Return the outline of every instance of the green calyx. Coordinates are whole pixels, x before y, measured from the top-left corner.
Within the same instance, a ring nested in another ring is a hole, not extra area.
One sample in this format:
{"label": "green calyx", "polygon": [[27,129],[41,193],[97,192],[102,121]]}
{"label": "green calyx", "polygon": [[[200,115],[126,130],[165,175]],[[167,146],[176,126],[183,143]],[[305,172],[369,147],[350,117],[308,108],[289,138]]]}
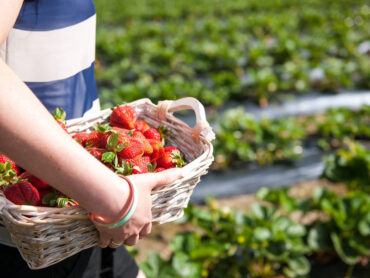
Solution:
{"label": "green calyx", "polygon": [[54,192],[47,194],[43,197],[42,202],[43,205],[47,205],[53,207],[65,207],[69,205],[76,205],[77,203],[76,201],[70,198],[64,196],[59,193],[55,192]]}
{"label": "green calyx", "polygon": [[64,121],[66,117],[66,112],[62,110],[64,109],[60,108],[56,108],[54,111],[53,115],[56,120]]}
{"label": "green calyx", "polygon": [[[122,162],[120,163],[118,162],[118,158],[119,157],[115,156],[114,161],[114,165],[115,173],[120,174],[126,176],[133,174],[132,173],[134,168],[137,169],[137,166],[135,166],[131,163],[127,162],[126,160],[122,160]],[[140,170],[139,168],[138,170]]]}
{"label": "green calyx", "polygon": [[121,143],[119,143],[119,133],[115,132],[114,132],[108,137],[107,144],[107,149],[115,153],[122,151],[123,148],[127,147],[125,144]]}
{"label": "green calyx", "polygon": [[175,163],[176,167],[179,168],[180,168],[186,165],[187,164],[183,159],[182,155],[179,150],[178,152],[177,150],[171,153],[172,162]]}
{"label": "green calyx", "polygon": [[0,187],[4,188],[9,185],[15,183],[19,181],[19,179],[16,172],[12,167],[11,163],[8,161],[4,162],[6,163],[0,163]]}
{"label": "green calyx", "polygon": [[102,133],[106,134],[104,133],[115,131],[111,129],[113,128],[107,123],[108,124],[100,124],[102,125],[96,124],[94,125],[94,129],[99,132]]}

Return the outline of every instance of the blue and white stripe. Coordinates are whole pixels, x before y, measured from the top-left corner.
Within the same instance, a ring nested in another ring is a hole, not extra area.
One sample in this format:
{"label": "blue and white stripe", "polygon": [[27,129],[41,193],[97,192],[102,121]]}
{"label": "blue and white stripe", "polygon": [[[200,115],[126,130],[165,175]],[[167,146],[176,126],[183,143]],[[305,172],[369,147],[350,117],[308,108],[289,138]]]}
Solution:
{"label": "blue and white stripe", "polygon": [[95,38],[96,18],[94,5],[92,0],[37,0],[24,2],[18,18],[6,41],[0,47],[0,55],[15,72],[29,87],[43,103],[51,113],[57,107],[61,107],[66,111],[68,119],[82,116],[100,109],[94,73],[95,47]]}

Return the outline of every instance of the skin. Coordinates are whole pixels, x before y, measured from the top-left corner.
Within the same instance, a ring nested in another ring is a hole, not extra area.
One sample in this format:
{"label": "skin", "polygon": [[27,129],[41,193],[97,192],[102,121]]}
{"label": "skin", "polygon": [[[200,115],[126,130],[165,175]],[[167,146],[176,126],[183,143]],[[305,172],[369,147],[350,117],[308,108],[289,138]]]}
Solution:
{"label": "skin", "polygon": [[[80,205],[90,212],[101,217],[105,223],[116,223],[126,214],[128,199],[130,193],[128,183],[117,176],[87,152],[67,134],[60,127],[42,104],[29,89],[5,63],[0,58],[0,151],[7,155],[23,168],[44,180],[60,191],[78,201]],[[172,169],[163,172],[130,176],[130,179],[136,187],[139,196],[137,209],[129,221],[123,225],[114,229],[107,229],[97,226],[100,234],[99,246],[117,248],[111,241],[128,245],[134,245],[138,243],[139,239],[149,234],[151,230],[151,199],[150,194],[153,188],[167,184],[182,177],[181,169]],[[0,0],[0,45],[4,42],[15,22],[23,2],[19,0]],[[145,277],[140,272],[138,277]]]}

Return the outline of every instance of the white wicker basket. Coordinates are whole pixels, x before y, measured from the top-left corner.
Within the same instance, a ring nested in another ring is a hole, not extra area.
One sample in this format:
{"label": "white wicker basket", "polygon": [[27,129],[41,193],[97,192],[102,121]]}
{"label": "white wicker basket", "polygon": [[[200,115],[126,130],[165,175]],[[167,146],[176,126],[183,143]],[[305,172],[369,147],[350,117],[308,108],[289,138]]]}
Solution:
{"label": "white wicker basket", "polygon": [[[207,173],[207,170],[213,161],[213,148],[210,141],[214,139],[214,135],[206,119],[204,108],[199,101],[193,98],[184,98],[176,101],[162,101],[156,106],[148,99],[142,99],[128,104],[136,108],[140,119],[147,121],[150,126],[156,127],[164,125],[170,128],[172,134],[167,139],[168,144],[179,148],[183,153],[188,164],[182,168],[184,178],[178,180],[173,183],[152,191],[152,220],[155,225],[173,221],[183,216],[183,209],[187,206],[192,193],[201,176]],[[3,223],[10,234],[12,240],[31,269],[41,269],[61,261],[68,257],[73,255],[84,249],[97,245],[98,239],[98,233],[85,210],[81,207],[53,208],[15,205],[0,194],[0,216]],[[111,110],[107,109],[94,114],[67,122],[67,129],[71,134],[93,130],[93,125],[97,123],[101,124],[108,122]],[[193,109],[196,116],[196,125],[193,129],[172,115],[173,112],[186,109]]]}

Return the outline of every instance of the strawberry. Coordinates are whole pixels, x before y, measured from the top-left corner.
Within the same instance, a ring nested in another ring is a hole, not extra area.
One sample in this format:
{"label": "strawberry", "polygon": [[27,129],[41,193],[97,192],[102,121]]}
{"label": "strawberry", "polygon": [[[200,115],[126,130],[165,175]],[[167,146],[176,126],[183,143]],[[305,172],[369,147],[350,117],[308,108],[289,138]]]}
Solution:
{"label": "strawberry", "polygon": [[128,135],[130,132],[130,130],[128,129],[117,127],[112,127],[112,131],[113,130],[117,132],[122,135]]}
{"label": "strawberry", "polygon": [[110,124],[113,128],[113,126],[130,129],[134,129],[136,120],[137,120],[138,116],[137,112],[135,111],[134,107],[127,105],[125,106],[119,106],[115,108],[114,109],[111,114],[110,119]]}
{"label": "strawberry", "polygon": [[142,157],[131,159],[126,159],[126,162],[130,163],[133,165],[133,169],[132,174],[139,174],[148,173],[148,164],[150,164],[150,157],[148,156],[142,156]]}
{"label": "strawberry", "polygon": [[150,128],[149,124],[145,121],[144,120],[140,120],[135,123],[134,127],[136,130],[142,132],[140,133],[144,133],[146,130],[150,129]]}
{"label": "strawberry", "polygon": [[142,156],[144,153],[144,145],[139,139],[131,137],[120,135],[119,138],[119,143],[124,145],[123,149],[122,150],[118,152],[118,156],[124,159],[129,159],[134,158],[138,156]]}
{"label": "strawberry", "polygon": [[8,186],[4,189],[4,193],[7,199],[18,205],[35,205],[39,204],[40,200],[40,196],[38,191],[30,182],[26,181],[20,181],[20,182]]}
{"label": "strawberry", "polygon": [[90,133],[89,134],[87,139],[86,142],[85,146],[88,147],[103,147],[102,144],[102,138],[104,134],[99,132],[100,131],[95,130]]}
{"label": "strawberry", "polygon": [[15,162],[6,156],[2,154],[0,154],[0,163],[4,163],[9,162],[11,165],[11,169],[13,169],[16,173],[16,175],[20,175],[19,174],[21,170],[20,167],[17,166]]}
{"label": "strawberry", "polygon": [[105,152],[105,149],[103,149],[95,147],[90,147],[92,148],[86,147],[88,148],[85,148],[89,153],[95,157],[100,161],[101,161],[103,153]]}
{"label": "strawberry", "polygon": [[161,141],[161,136],[159,132],[154,128],[151,128],[149,129],[144,132],[144,136],[148,139],[153,139],[159,141]]}
{"label": "strawberry", "polygon": [[84,147],[86,146],[86,143],[89,137],[89,133],[78,133],[72,136],[72,138],[77,142]]}
{"label": "strawberry", "polygon": [[51,186],[44,181],[35,176],[30,173],[26,171],[20,175],[20,178],[30,182],[30,183],[38,189],[47,189]]}
{"label": "strawberry", "polygon": [[65,122],[66,114],[63,110],[62,108],[56,108],[53,114],[54,118],[57,122],[62,128],[64,131],[68,133],[68,131],[65,125]]}
{"label": "strawberry", "polygon": [[151,160],[152,162],[157,160],[160,155],[160,153],[163,148],[163,146],[161,142],[153,139],[147,139],[150,144],[152,147],[153,151],[151,155]]}
{"label": "strawberry", "polygon": [[140,131],[136,131],[136,129],[133,133],[132,137],[137,138],[143,143],[144,147],[144,154],[149,154],[153,153],[153,149],[151,145],[144,135]]}
{"label": "strawberry", "polygon": [[157,164],[159,168],[164,168],[169,169],[167,168],[181,167],[185,165],[186,164],[183,159],[180,150],[174,147],[165,147],[157,160]]}

